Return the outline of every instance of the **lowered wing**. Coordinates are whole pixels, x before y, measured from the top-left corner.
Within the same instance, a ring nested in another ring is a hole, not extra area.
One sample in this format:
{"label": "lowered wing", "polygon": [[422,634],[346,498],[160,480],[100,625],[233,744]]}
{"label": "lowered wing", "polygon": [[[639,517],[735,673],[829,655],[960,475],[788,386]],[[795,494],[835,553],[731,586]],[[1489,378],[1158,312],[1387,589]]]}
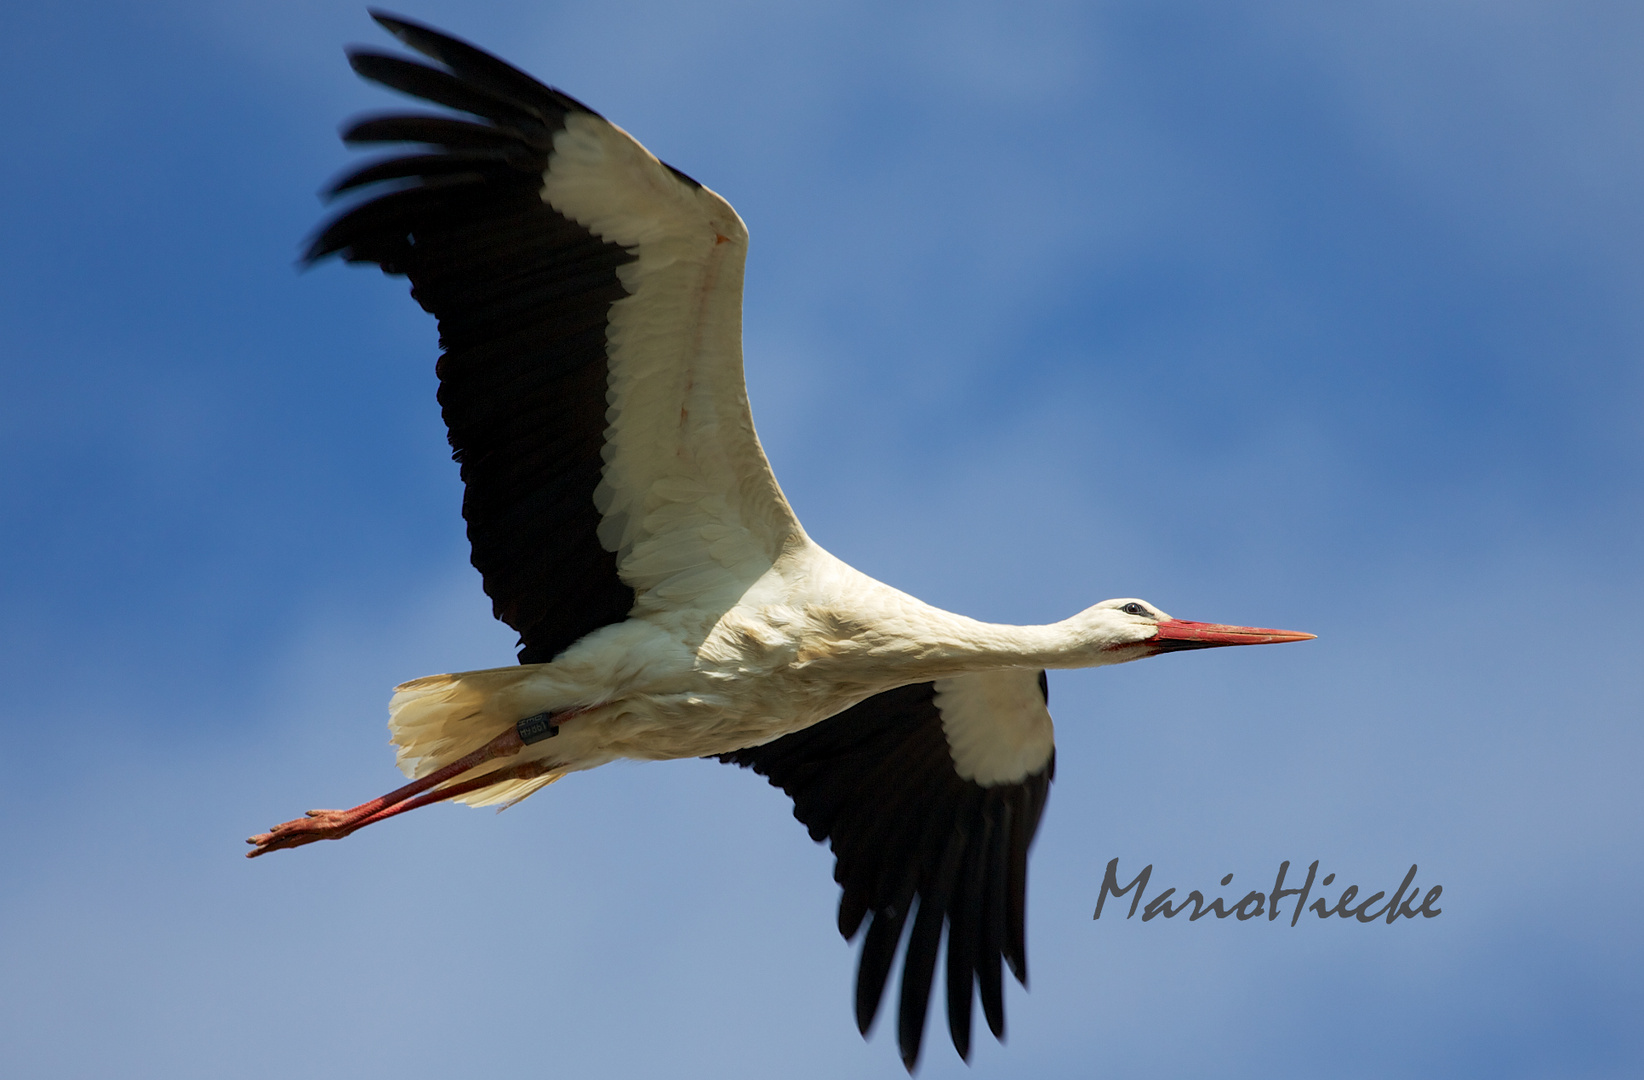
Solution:
{"label": "lowered wing", "polygon": [[856,984],[856,1018],[864,1035],[875,1016],[905,928],[909,922],[898,1013],[898,1044],[908,1069],[917,1062],[944,923],[947,930],[946,993],[950,1033],[960,1057],[969,1058],[973,985],[979,990],[987,1023],[997,1038],[1004,1030],[1001,960],[1026,985],[1025,909],[1026,861],[1054,775],[1053,737],[1044,672],[1004,670],[910,685],[876,695],[829,719],[769,743],[718,756],[719,760],[752,768],[793,798],[795,816],[818,842],[828,840],[836,857],[835,878],[843,888],[837,925],[849,941],[868,920]]}

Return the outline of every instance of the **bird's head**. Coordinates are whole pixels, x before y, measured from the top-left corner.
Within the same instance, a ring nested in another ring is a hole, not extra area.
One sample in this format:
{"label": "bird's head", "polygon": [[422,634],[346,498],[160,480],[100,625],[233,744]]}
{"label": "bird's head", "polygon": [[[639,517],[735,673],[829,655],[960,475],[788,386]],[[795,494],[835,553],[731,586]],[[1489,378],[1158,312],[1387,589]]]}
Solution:
{"label": "bird's head", "polygon": [[1226,646],[1289,642],[1315,638],[1313,634],[1272,629],[1177,620],[1148,602],[1133,597],[1105,600],[1067,621],[1093,664],[1114,664],[1170,652]]}

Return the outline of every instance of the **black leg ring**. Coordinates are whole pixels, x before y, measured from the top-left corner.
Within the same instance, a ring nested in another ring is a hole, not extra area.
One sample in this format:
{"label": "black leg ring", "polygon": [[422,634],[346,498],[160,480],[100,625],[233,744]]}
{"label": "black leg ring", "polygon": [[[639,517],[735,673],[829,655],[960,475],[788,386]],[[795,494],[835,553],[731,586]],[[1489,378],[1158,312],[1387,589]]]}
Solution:
{"label": "black leg ring", "polygon": [[544,712],[519,720],[516,726],[517,733],[522,742],[528,745],[553,737],[559,733],[559,727],[552,722],[552,713]]}

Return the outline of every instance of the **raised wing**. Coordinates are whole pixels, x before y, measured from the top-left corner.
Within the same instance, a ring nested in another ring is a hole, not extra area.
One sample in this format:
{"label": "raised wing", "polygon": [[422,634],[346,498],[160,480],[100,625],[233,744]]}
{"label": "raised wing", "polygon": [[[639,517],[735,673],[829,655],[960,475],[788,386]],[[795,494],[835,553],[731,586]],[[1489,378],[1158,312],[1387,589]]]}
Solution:
{"label": "raised wing", "polygon": [[658,160],[621,130],[576,101],[468,44],[405,20],[373,13],[379,24],[440,66],[354,48],[349,60],[362,77],[466,115],[395,114],[362,119],[343,131],[347,143],[421,143],[422,152],[372,161],[334,184],[333,195],[368,186],[377,193],[330,221],[306,251],[310,262],[334,254],[410,277],[413,296],[440,321],[439,398],[461,474],[472,557],[497,616],[521,634],[521,662],[546,662],[582,636],[640,609],[694,607],[705,624],[727,607],[802,533],[778,487],[753,428],[741,370],[741,294],[747,230],[725,200]]}
{"label": "raised wing", "polygon": [[1002,1039],[1004,1027],[1001,957],[1024,987],[1027,979],[1025,936],[1026,861],[1054,773],[1054,748],[1044,672],[1007,670],[914,684],[877,695],[827,720],[766,744],[718,756],[719,760],[753,768],[793,798],[795,816],[818,842],[829,840],[836,857],[835,879],[843,886],[837,925],[849,941],[871,913],[856,983],[856,1020],[864,1035],[874,1018],[908,918],[914,916],[905,952],[898,1018],[898,1044],[910,1072],[918,1058],[944,920],[947,927],[947,1002],[950,1033],[961,1058],[969,1058],[973,984],[978,987],[989,1028]]}

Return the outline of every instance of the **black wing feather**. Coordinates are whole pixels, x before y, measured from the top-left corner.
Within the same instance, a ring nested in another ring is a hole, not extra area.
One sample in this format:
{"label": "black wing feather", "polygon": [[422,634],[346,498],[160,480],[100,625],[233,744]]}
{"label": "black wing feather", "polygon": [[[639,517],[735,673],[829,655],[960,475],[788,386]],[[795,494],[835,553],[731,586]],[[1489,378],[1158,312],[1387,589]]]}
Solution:
{"label": "black wing feather", "polygon": [[950,905],[953,889],[968,839],[967,816],[957,807],[949,807],[952,818],[946,843],[939,850],[940,854],[935,867],[926,862],[918,913],[907,944],[898,1015],[898,1042],[904,1064],[911,1071],[918,1059],[944,921],[951,918]]}
{"label": "black wing feather", "polygon": [[984,856],[990,842],[991,824],[986,814],[979,814],[980,831],[972,834],[966,848],[962,867],[949,917],[947,968],[947,1011],[952,1042],[962,1059],[968,1059],[972,1017],[972,989],[976,979],[978,948],[979,913],[984,893]]}
{"label": "black wing feather", "polygon": [[465,487],[463,506],[473,558],[497,617],[521,634],[520,662],[546,662],[590,631],[627,618],[635,595],[618,577],[615,556],[599,545],[593,493],[601,478],[607,387],[606,331],[611,303],[628,295],[616,272],[634,256],[554,212],[541,197],[554,139],[568,114],[586,107],[472,46],[406,20],[375,13],[377,20],[409,46],[439,62],[443,68],[363,49],[349,50],[350,63],[361,76],[469,117],[400,114],[367,116],[345,127],[342,138],[352,144],[411,143],[428,150],[369,162],[332,184],[331,192],[376,191],[325,225],[305,253],[310,262],[333,254],[409,277],[415,299],[438,318],[442,348],[438,398]]}
{"label": "black wing feather", "polygon": [[354,119],[341,129],[340,136],[346,144],[358,144],[406,142],[441,146],[451,149],[516,149],[523,141],[535,149],[547,149],[550,143],[545,139],[533,144],[520,130],[446,117],[417,114],[369,115]]}
{"label": "black wing feather", "polygon": [[1010,804],[1005,798],[993,799],[989,811],[991,827],[988,846],[982,854],[984,879],[981,904],[978,909],[978,945],[977,968],[979,994],[988,1026],[997,1040],[1004,1038],[1003,986],[1001,968],[1001,955],[1006,946],[1006,909],[1004,901],[1010,838]]}
{"label": "black wing feather", "polygon": [[347,173],[326,187],[325,194],[332,197],[373,183],[423,177],[447,177],[465,182],[507,181],[512,173],[534,174],[535,158],[504,150],[494,150],[393,157],[370,162]]}
{"label": "black wing feather", "polygon": [[372,18],[407,46],[443,64],[469,85],[485,90],[501,98],[518,101],[537,108],[598,114],[574,98],[542,83],[526,73],[479,48],[426,26],[376,9],[368,9]]}
{"label": "black wing feather", "polygon": [[372,50],[355,48],[347,51],[350,65],[361,77],[408,95],[523,130],[550,134],[567,110],[556,109],[545,116],[524,103],[491,92],[451,73],[414,61]]}
{"label": "black wing feather", "polygon": [[1003,1037],[1003,963],[1025,979],[1025,859],[1037,827],[1054,770],[1054,757],[1019,783],[984,788],[959,776],[954,767],[935,700],[935,684],[926,682],[881,693],[832,718],[767,744],[719,755],[719,760],[752,768],[794,799],[796,817],[817,841],[828,840],[836,857],[835,878],[842,887],[838,921],[841,934],[849,941],[867,922],[854,993],[858,1026],[865,1034],[875,1017],[910,916],[898,1012],[898,1044],[910,1072],[918,1058],[944,924],[948,943],[947,1004],[950,1032],[960,1056],[969,1058],[973,986],[978,988],[990,1029]]}

